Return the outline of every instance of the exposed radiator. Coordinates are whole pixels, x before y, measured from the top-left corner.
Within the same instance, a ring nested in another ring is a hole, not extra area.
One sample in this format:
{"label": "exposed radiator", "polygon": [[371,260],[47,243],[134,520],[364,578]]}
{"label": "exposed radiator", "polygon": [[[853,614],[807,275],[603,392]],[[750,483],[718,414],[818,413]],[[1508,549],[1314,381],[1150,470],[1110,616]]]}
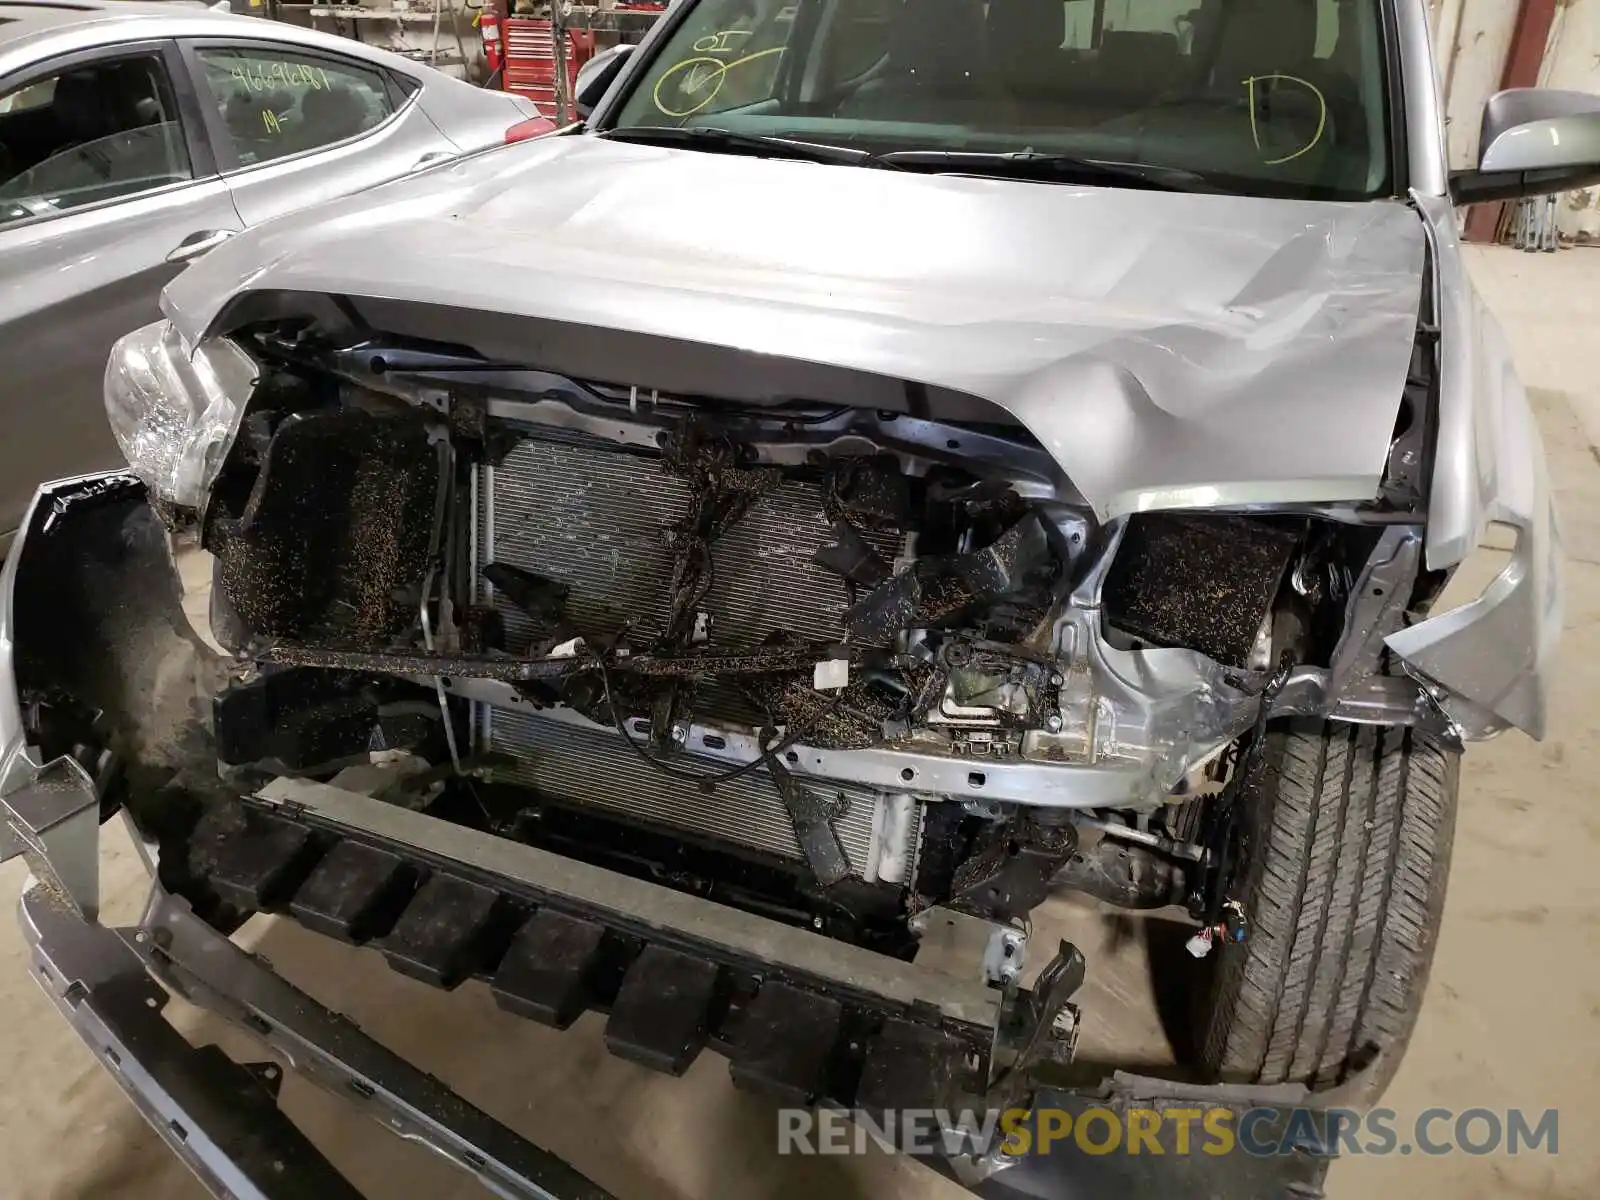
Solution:
{"label": "exposed radiator", "polygon": [[[478,480],[478,562],[504,561],[569,585],[568,613],[581,625],[627,619],[636,642],[645,642],[660,632],[667,610],[672,564],[664,546],[663,529],[682,515],[688,502],[687,486],[661,469],[659,460],[573,440],[525,442]],[[709,838],[796,859],[802,857],[787,813],[771,779],[762,771],[718,787],[711,795],[650,769],[613,731],[572,725],[545,717],[498,709],[486,716],[489,746],[518,760],[517,779],[554,799],[600,807]],[[751,647],[776,629],[821,639],[839,638],[848,597],[844,582],[809,561],[829,535],[817,484],[787,482],[752,508],[714,547],[714,582],[703,607],[712,615],[711,642],[719,648]],[[833,826],[857,875],[872,862],[876,793],[846,790],[846,807]],[[497,603],[514,646],[528,634],[530,624],[513,606]],[[919,807],[900,846],[889,848],[910,863],[920,828]],[[877,550],[888,561],[897,553],[895,540],[878,538]],[[713,696],[697,713],[712,717],[721,707]]]}
{"label": "exposed radiator", "polygon": [[[613,731],[584,727],[524,713],[495,710],[490,727],[493,747],[519,760],[511,778],[551,798],[610,810],[654,824],[678,828],[715,841],[727,841],[788,858],[802,857],[789,817],[768,774],[758,771],[719,786],[708,796],[692,783],[664,776],[642,761]],[[876,793],[854,789],[829,789],[844,798],[845,808],[832,825],[856,874],[863,874],[871,861]],[[890,850],[907,856],[914,847],[917,822],[913,822],[905,844]]]}
{"label": "exposed radiator", "polygon": [[[569,611],[580,623],[625,617],[642,640],[659,633],[668,608],[672,563],[664,544],[663,529],[683,515],[688,503],[688,487],[661,468],[659,460],[585,445],[531,440],[523,442],[481,483],[480,560],[505,562],[569,584]],[[840,638],[848,594],[843,580],[809,561],[813,553],[829,540],[829,524],[822,512],[820,488],[813,483],[787,482],[760,501],[714,545],[714,582],[703,607],[712,615],[711,641],[723,649],[750,648],[777,628],[820,640]],[[513,608],[501,606],[506,625],[513,636],[526,633],[527,624]],[[886,562],[897,554],[896,538],[868,535]]]}

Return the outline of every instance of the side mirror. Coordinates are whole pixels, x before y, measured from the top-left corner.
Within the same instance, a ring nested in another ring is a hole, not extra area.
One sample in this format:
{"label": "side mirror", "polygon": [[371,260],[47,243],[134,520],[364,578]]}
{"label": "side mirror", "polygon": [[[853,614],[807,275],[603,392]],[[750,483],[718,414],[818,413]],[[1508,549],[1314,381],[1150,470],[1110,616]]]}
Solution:
{"label": "side mirror", "polygon": [[586,120],[598,105],[636,47],[632,44],[623,43],[609,48],[588,60],[577,72],[574,90],[574,108],[579,119]]}
{"label": "side mirror", "polygon": [[1580,92],[1532,88],[1504,90],[1489,99],[1482,119],[1479,167],[1451,175],[1451,195],[1457,204],[1517,199],[1586,187],[1600,182],[1600,97]]}

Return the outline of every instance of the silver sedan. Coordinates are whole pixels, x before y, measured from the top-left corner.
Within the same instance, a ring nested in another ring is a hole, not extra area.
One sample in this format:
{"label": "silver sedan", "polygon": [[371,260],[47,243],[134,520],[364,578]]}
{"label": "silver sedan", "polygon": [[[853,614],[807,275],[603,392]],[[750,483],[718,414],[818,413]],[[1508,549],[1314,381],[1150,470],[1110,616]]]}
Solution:
{"label": "silver sedan", "polygon": [[484,91],[390,52],[303,28],[186,5],[75,1],[71,6],[0,0],[0,394],[6,431],[0,448],[0,542],[9,537],[39,481],[115,465],[120,458],[104,418],[100,376],[113,339],[157,317],[157,293],[183,265],[241,230],[290,211],[389,180],[432,162],[520,136],[538,114],[529,102],[501,92]]}

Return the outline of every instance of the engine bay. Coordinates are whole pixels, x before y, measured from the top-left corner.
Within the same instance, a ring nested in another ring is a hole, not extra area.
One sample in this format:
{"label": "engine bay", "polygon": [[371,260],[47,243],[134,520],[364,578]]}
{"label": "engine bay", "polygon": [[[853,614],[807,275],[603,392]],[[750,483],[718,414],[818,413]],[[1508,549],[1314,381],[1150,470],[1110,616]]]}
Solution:
{"label": "engine bay", "polygon": [[663,431],[653,453],[606,445],[589,434],[500,427],[492,443],[463,444],[417,413],[373,413],[349,406],[331,412],[294,412],[273,423],[253,415],[250,491],[238,508],[214,507],[206,537],[218,558],[220,591],[240,629],[289,662],[309,646],[332,652],[437,654],[459,659],[452,676],[506,680],[536,707],[564,705],[606,725],[647,714],[653,753],[672,753],[685,725],[711,713],[748,728],[784,726],[793,739],[837,750],[932,739],[946,752],[1004,755],[1018,751],[1022,731],[1047,727],[1052,673],[1045,616],[1085,538],[1082,511],[1026,501],[1007,484],[948,470],[914,479],[891,454],[825,458],[793,467],[761,464],[757,451],[691,416]]}
{"label": "engine bay", "polygon": [[[1149,513],[1104,527],[1022,427],[801,403],[761,408],[583,382],[392,343],[331,351],[271,325],[243,343],[265,368],[206,509],[201,541],[216,559],[211,627],[236,664],[212,706],[223,776],[246,786],[283,772],[331,781],[874,946],[912,955],[909,918],[933,904],[1011,923],[1062,884],[1140,907],[1195,898],[1207,859],[1204,798],[1226,782],[1231,742],[1270,678],[1273,615],[1296,557],[1306,571],[1310,518],[1195,518]],[[1160,647],[1196,663],[1219,700],[1210,737],[1190,720],[1207,696],[1180,674],[1153,691],[1123,666]]]}
{"label": "engine bay", "polygon": [[1233,741],[1252,726],[1289,643],[1302,661],[1341,633],[1335,618],[1371,538],[1308,515],[1224,516],[1149,513],[1103,525],[1022,427],[799,402],[757,407],[579,381],[411,343],[366,342],[344,350],[275,323],[239,338],[264,369],[204,513],[201,542],[216,558],[211,627],[236,664],[212,708],[223,776],[243,785],[284,773],[334,782],[905,955],[915,950],[906,922],[932,904],[1003,922],[1021,919],[1057,885],[1135,906],[1200,905],[1217,853],[1208,815],[1234,764]]}

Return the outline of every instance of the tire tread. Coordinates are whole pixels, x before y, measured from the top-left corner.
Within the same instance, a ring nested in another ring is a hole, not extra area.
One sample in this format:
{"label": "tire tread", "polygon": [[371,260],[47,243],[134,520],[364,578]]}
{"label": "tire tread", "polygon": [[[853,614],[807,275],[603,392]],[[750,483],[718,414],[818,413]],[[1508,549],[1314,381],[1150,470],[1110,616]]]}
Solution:
{"label": "tire tread", "polygon": [[1302,1082],[1317,1088],[1339,1085],[1376,1062],[1368,1077],[1376,1090],[1393,1074],[1420,1007],[1442,910],[1454,822],[1459,753],[1414,730],[1296,720],[1270,729],[1256,771],[1240,791],[1247,937],[1243,945],[1225,945],[1202,1010],[1199,1046],[1204,1066],[1225,1080],[1256,1083]]}

